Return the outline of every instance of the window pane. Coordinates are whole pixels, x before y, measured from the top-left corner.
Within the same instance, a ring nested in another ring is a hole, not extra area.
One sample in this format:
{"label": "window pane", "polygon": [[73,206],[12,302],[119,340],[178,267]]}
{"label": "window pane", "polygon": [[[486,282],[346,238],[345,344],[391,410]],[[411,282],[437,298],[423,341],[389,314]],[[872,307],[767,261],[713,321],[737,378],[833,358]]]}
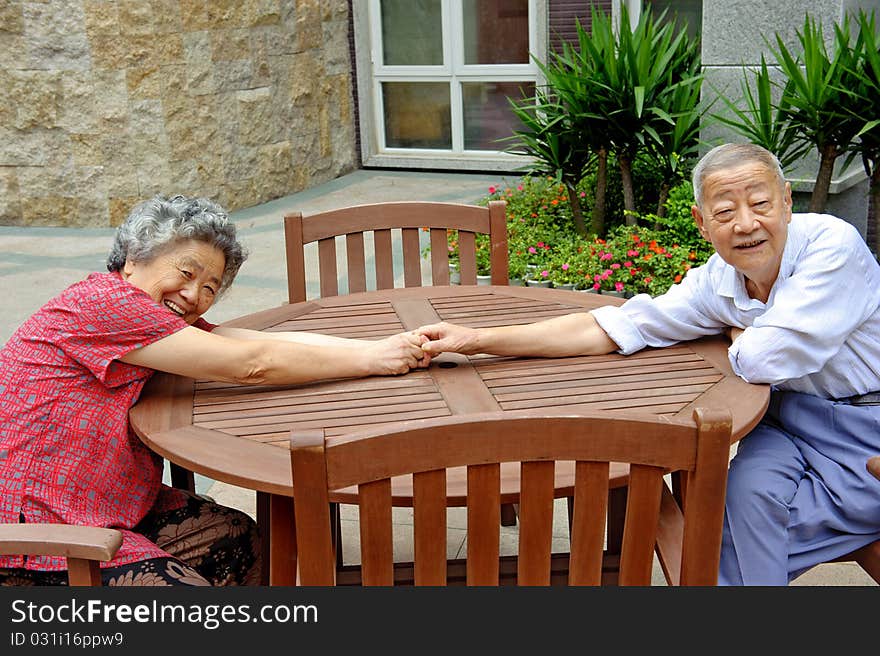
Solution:
{"label": "window pane", "polygon": [[384,110],[386,147],[392,148],[419,148],[448,149],[452,148],[450,113],[450,90],[449,83],[411,82],[384,82],[382,87]]}
{"label": "window pane", "polygon": [[666,9],[666,21],[675,20],[679,29],[686,26],[689,36],[692,38],[699,36],[701,32],[702,20],[702,0],[649,0],[649,4],[653,5],[652,10],[654,16],[657,17]]}
{"label": "window pane", "polygon": [[464,124],[464,149],[469,150],[488,150],[499,151],[511,146],[511,142],[496,140],[512,136],[513,130],[521,127],[521,123],[510,110],[509,97],[517,101],[534,96],[534,82],[481,82],[479,83],[462,83],[462,89]]}
{"label": "window pane", "polygon": [[383,61],[385,65],[443,65],[441,9],[441,0],[381,0],[382,41],[383,45]]}
{"label": "window pane", "polygon": [[464,64],[529,64],[529,41],[528,0],[463,0]]}

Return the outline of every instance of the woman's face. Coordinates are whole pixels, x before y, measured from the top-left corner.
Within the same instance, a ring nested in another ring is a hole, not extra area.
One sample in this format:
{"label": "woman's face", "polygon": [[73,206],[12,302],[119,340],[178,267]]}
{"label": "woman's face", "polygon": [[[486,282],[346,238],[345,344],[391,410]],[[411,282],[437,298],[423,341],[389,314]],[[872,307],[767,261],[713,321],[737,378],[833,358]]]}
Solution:
{"label": "woman's face", "polygon": [[138,262],[126,261],[122,273],[124,279],[149,294],[153,300],[184,320],[189,324],[193,323],[211,307],[219,290],[225,267],[225,257],[222,251],[210,244],[195,240],[184,240],[173,245],[151,260]]}

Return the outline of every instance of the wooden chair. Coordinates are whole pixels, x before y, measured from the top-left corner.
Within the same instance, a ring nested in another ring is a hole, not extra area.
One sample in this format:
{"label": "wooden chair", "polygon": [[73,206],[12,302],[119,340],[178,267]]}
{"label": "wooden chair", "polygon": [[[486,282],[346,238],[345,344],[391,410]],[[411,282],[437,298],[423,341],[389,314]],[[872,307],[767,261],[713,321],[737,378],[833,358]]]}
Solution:
{"label": "wooden chair", "polygon": [[[284,227],[289,303],[307,301],[305,245],[318,242],[319,297],[335,296],[339,294],[336,237],[344,235],[348,293],[368,291],[366,262],[370,259],[365,250],[365,233],[372,233],[376,290],[395,287],[392,229],[400,229],[404,287],[423,286],[421,263],[420,231],[428,228],[430,236],[431,285],[450,285],[447,230],[458,230],[461,284],[477,285],[476,234],[489,235],[491,280],[494,285],[508,285],[508,251],[505,201],[491,201],[487,207],[454,203],[412,201],[365,204],[316,213],[306,217],[299,211],[284,215]],[[502,516],[503,525],[515,525],[517,516],[512,505],[504,505]],[[258,494],[258,514],[266,514],[267,500]],[[338,514],[338,506],[334,504],[333,511]]]}
{"label": "wooden chair", "polygon": [[[345,584],[346,568],[338,573],[329,516],[329,491],[358,485],[361,539],[361,565],[357,577],[363,585],[391,585],[410,571],[415,585],[443,585],[462,582],[472,585],[546,585],[550,584],[599,585],[603,580],[603,551],[610,462],[631,463],[625,525],[617,582],[621,585],[650,585],[655,545],[668,582],[685,585],[715,585],[717,581],[731,429],[730,413],[710,413],[696,409],[693,421],[620,414],[536,415],[523,411],[412,421],[391,432],[375,431],[347,437],[324,437],[321,431],[292,432],[291,443],[299,580],[304,586]],[[446,468],[467,466],[467,557],[464,563],[446,561]],[[394,564],[392,544],[391,477],[412,473],[414,478],[414,564]],[[519,549],[516,559],[499,558],[500,464],[504,462],[521,462]],[[551,554],[555,461],[576,461],[576,468],[570,554]],[[683,515],[662,477],[672,471],[684,472],[686,492]]]}
{"label": "wooden chair", "polygon": [[69,586],[98,586],[102,585],[99,562],[112,560],[122,543],[122,533],[118,530],[87,526],[78,526],[63,524],[0,524],[0,555],[30,555],[61,556],[67,558]]}
{"label": "wooden chair", "polygon": [[506,206],[505,201],[491,201],[488,207],[451,203],[427,202],[392,202],[360,205],[322,212],[305,217],[299,211],[284,216],[284,224],[289,302],[306,301],[305,245],[314,242],[318,243],[320,297],[335,296],[338,292],[336,237],[345,235],[348,293],[367,291],[366,260],[363,235],[369,232],[373,234],[376,289],[386,289],[395,287],[392,246],[392,229],[401,229],[404,287],[422,287],[420,229],[427,228],[430,233],[431,282],[435,285],[450,284],[447,230],[459,230],[461,284],[477,284],[475,234],[489,234],[490,249],[491,283],[497,285],[508,285],[508,264]]}

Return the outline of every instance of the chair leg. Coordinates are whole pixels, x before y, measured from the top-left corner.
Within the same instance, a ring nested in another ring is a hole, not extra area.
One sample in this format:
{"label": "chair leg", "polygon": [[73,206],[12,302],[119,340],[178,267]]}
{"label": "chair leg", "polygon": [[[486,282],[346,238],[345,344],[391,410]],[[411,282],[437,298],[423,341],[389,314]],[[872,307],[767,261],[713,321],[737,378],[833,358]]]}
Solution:
{"label": "chair leg", "polygon": [[342,538],[340,504],[331,502],[330,507],[331,529],[332,539],[336,555],[336,566],[339,571],[344,565],[343,559]]}
{"label": "chair leg", "polygon": [[100,586],[102,583],[99,562],[92,560],[88,560],[76,558],[68,558],[68,578],[69,586]]}
{"label": "chair leg", "polygon": [[857,562],[868,575],[876,582],[880,585],[880,539],[844,556],[835,559],[829,562],[848,562],[853,561]]}
{"label": "chair leg", "polygon": [[269,586],[270,560],[270,496],[267,492],[256,491],[256,519],[261,541],[261,561],[262,565],[261,574],[261,585],[265,586]]}

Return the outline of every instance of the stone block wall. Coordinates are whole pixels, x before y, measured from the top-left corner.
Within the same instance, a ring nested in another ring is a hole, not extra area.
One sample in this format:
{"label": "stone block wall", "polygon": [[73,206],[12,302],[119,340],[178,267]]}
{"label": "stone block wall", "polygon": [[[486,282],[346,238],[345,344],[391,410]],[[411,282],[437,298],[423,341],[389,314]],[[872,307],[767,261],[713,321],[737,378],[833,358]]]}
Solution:
{"label": "stone block wall", "polygon": [[330,180],[357,167],[348,40],[348,0],[5,0],[0,3],[0,225],[117,226],[133,204],[157,193],[199,195],[212,198],[230,210],[251,206]]}

